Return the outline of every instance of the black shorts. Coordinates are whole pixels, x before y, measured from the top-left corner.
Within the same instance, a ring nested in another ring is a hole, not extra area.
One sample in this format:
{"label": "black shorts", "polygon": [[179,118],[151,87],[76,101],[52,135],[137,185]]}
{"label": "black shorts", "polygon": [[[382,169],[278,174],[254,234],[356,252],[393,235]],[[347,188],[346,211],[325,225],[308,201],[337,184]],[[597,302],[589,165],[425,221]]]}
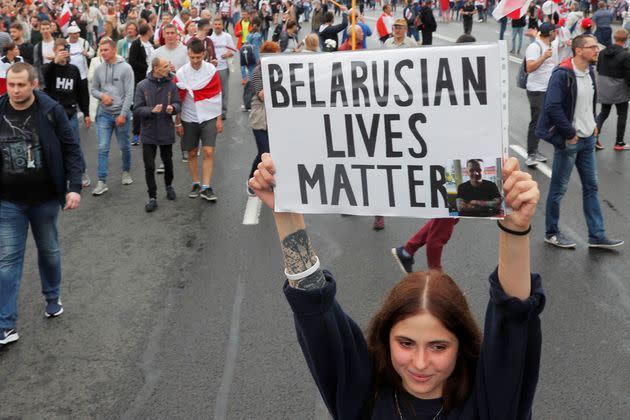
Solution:
{"label": "black shorts", "polygon": [[184,132],[181,145],[183,151],[189,151],[199,147],[200,140],[203,147],[215,147],[217,134],[216,123],[216,118],[210,120],[199,123],[193,123],[182,121]]}

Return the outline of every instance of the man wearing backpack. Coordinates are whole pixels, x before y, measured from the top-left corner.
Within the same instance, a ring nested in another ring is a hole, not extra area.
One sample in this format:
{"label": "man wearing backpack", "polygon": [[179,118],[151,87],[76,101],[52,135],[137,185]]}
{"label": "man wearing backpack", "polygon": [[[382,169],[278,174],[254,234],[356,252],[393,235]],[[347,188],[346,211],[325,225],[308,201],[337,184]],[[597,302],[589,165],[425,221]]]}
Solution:
{"label": "man wearing backpack", "polygon": [[419,18],[418,0],[409,0],[408,4],[403,10],[403,16],[407,23],[407,37],[413,37],[417,43],[419,40],[419,30],[417,25]]}
{"label": "man wearing backpack", "polygon": [[528,127],[527,142],[527,150],[528,156],[525,163],[529,167],[533,167],[537,166],[538,162],[546,162],[547,158],[538,151],[539,139],[535,134],[535,130],[544,101],[545,95],[552,72],[557,63],[557,59],[552,52],[552,43],[555,38],[556,25],[546,22],[540,25],[539,34],[535,42],[533,42],[527,47],[525,55],[526,71],[528,75],[526,87],[527,95],[530,105],[531,120]]}
{"label": "man wearing backpack", "polygon": [[[247,38],[248,33],[249,34],[251,22],[250,23],[249,11],[243,10],[242,18],[235,24],[234,33],[237,39],[237,49],[240,51]],[[245,85],[250,76],[247,71],[248,69],[246,63],[241,62],[241,68],[242,84]]]}

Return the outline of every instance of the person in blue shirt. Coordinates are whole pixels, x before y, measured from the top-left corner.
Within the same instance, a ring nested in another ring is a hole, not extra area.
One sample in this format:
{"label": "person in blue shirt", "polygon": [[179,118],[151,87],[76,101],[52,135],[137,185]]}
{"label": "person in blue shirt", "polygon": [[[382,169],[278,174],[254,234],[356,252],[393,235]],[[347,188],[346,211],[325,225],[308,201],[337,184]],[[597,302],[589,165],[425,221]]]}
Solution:
{"label": "person in blue shirt", "polygon": [[[362,49],[367,49],[366,38],[372,35],[372,31],[366,23],[365,17],[361,15],[359,11],[350,10],[348,18],[349,20],[349,25],[351,25],[352,13],[355,13],[356,24],[362,29],[363,33],[362,45]],[[342,32],[342,44],[348,39],[350,26]]]}

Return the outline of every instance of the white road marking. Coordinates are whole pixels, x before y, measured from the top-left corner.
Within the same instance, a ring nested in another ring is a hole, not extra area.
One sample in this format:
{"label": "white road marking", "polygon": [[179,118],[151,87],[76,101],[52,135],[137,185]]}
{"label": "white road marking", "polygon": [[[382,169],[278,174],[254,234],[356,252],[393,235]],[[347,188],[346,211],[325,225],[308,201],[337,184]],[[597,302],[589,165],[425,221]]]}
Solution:
{"label": "white road marking", "polygon": [[244,282],[240,274],[237,281],[237,287],[231,317],[230,332],[226,352],[226,357],[223,374],[221,379],[221,383],[215,403],[213,420],[225,420],[227,416],[229,397],[231,385],[233,381],[239,344],[241,306],[244,295]]}
{"label": "white road marking", "polygon": [[259,219],[261,210],[262,203],[258,197],[248,197],[244,216],[242,224],[245,225],[256,225],[259,223]]}
{"label": "white road marking", "polygon": [[[539,162],[535,168],[536,169],[549,178],[551,178],[552,172],[551,168],[547,165],[545,163]],[[513,151],[526,160],[527,156],[527,151],[523,147],[519,145],[511,144],[510,147]]]}

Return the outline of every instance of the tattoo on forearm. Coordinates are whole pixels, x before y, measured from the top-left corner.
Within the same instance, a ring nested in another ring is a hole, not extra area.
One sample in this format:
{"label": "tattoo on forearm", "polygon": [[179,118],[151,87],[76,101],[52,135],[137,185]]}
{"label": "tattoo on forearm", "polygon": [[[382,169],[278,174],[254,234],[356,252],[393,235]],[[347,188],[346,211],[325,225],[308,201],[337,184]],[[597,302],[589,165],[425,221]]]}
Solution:
{"label": "tattoo on forearm", "polygon": [[[286,270],[291,274],[296,274],[306,271],[316,263],[317,259],[310,240],[305,230],[301,229],[286,236],[281,245],[284,257]],[[324,286],[325,279],[321,270],[317,270],[316,272],[302,279],[290,282],[292,287],[306,290]]]}

